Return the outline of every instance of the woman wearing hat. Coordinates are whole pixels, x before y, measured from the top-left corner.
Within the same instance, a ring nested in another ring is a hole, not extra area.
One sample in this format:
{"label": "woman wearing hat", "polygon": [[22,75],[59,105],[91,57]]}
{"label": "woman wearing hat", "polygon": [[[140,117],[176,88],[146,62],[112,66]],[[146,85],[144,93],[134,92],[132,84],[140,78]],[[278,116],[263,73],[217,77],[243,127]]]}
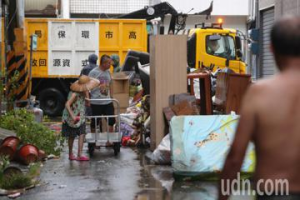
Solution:
{"label": "woman wearing hat", "polygon": [[[83,75],[76,82],[72,84],[70,88],[71,90],[68,96],[68,99],[65,105],[65,108],[63,112],[62,119],[63,120],[62,127],[62,134],[64,137],[68,137],[69,155],[69,160],[87,161],[90,159],[87,157],[82,155],[83,144],[85,135],[86,134],[85,127],[86,129],[85,120],[85,101],[86,93],[91,90],[98,86],[100,82],[96,79],[91,78],[87,76]],[[73,153],[73,144],[76,136],[79,136],[78,143],[78,151],[77,158]]]}

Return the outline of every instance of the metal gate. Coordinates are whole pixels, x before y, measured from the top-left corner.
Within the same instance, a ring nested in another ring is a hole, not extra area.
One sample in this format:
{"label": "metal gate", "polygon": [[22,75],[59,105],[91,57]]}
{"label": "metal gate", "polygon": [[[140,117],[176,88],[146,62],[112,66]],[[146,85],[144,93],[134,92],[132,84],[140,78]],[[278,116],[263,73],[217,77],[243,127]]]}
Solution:
{"label": "metal gate", "polygon": [[260,41],[262,41],[260,44],[260,53],[261,57],[260,68],[260,78],[263,78],[271,76],[275,74],[277,70],[275,62],[272,54],[270,50],[270,35],[271,29],[274,23],[274,6],[273,8],[266,10],[261,11],[261,22]]}

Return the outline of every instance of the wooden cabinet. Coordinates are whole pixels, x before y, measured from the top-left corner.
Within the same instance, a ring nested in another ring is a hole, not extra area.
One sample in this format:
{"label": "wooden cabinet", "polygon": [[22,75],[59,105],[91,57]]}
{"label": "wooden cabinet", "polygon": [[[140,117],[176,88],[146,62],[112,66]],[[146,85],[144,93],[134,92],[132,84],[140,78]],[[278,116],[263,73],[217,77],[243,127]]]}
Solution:
{"label": "wooden cabinet", "polygon": [[232,111],[234,111],[238,114],[239,114],[242,101],[242,99],[247,89],[251,83],[251,75],[239,74],[235,74],[219,73],[217,79],[217,83],[215,99],[216,110],[223,112],[224,114],[228,114]]}

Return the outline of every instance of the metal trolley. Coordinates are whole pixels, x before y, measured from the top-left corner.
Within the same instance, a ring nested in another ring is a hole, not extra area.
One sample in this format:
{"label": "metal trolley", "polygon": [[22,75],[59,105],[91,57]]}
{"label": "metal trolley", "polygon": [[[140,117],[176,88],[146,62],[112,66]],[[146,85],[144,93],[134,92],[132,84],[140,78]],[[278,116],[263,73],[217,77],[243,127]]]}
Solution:
{"label": "metal trolley", "polygon": [[[112,101],[115,106],[116,104],[116,110],[115,108],[116,113],[113,115],[90,116],[85,116],[87,117],[85,118],[90,120],[95,119],[95,129],[93,133],[90,128],[91,127],[87,127],[87,132],[86,137],[86,141],[88,144],[88,151],[90,156],[93,156],[95,148],[106,147],[107,142],[113,143],[112,147],[114,151],[114,155],[116,156],[119,154],[121,145],[122,134],[120,131],[120,109],[119,102],[115,99],[109,99],[110,100]],[[101,131],[98,123],[97,120],[100,119],[100,124],[102,121],[102,119],[106,119],[106,124],[108,129],[108,118],[113,118],[113,116],[116,120],[115,132],[108,132],[108,130],[104,132]],[[108,99],[87,99],[89,101],[107,101]]]}

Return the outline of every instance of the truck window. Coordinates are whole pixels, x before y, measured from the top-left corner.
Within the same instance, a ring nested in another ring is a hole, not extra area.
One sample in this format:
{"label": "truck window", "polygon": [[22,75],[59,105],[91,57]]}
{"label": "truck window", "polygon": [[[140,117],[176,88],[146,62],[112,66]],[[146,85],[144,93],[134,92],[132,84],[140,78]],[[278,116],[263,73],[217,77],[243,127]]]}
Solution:
{"label": "truck window", "polygon": [[225,35],[221,35],[221,38],[218,40],[209,40],[209,36],[206,37],[206,52],[211,55],[220,57],[225,58],[227,58],[231,60],[235,60],[236,59],[235,50],[235,46],[234,39],[230,36]]}

